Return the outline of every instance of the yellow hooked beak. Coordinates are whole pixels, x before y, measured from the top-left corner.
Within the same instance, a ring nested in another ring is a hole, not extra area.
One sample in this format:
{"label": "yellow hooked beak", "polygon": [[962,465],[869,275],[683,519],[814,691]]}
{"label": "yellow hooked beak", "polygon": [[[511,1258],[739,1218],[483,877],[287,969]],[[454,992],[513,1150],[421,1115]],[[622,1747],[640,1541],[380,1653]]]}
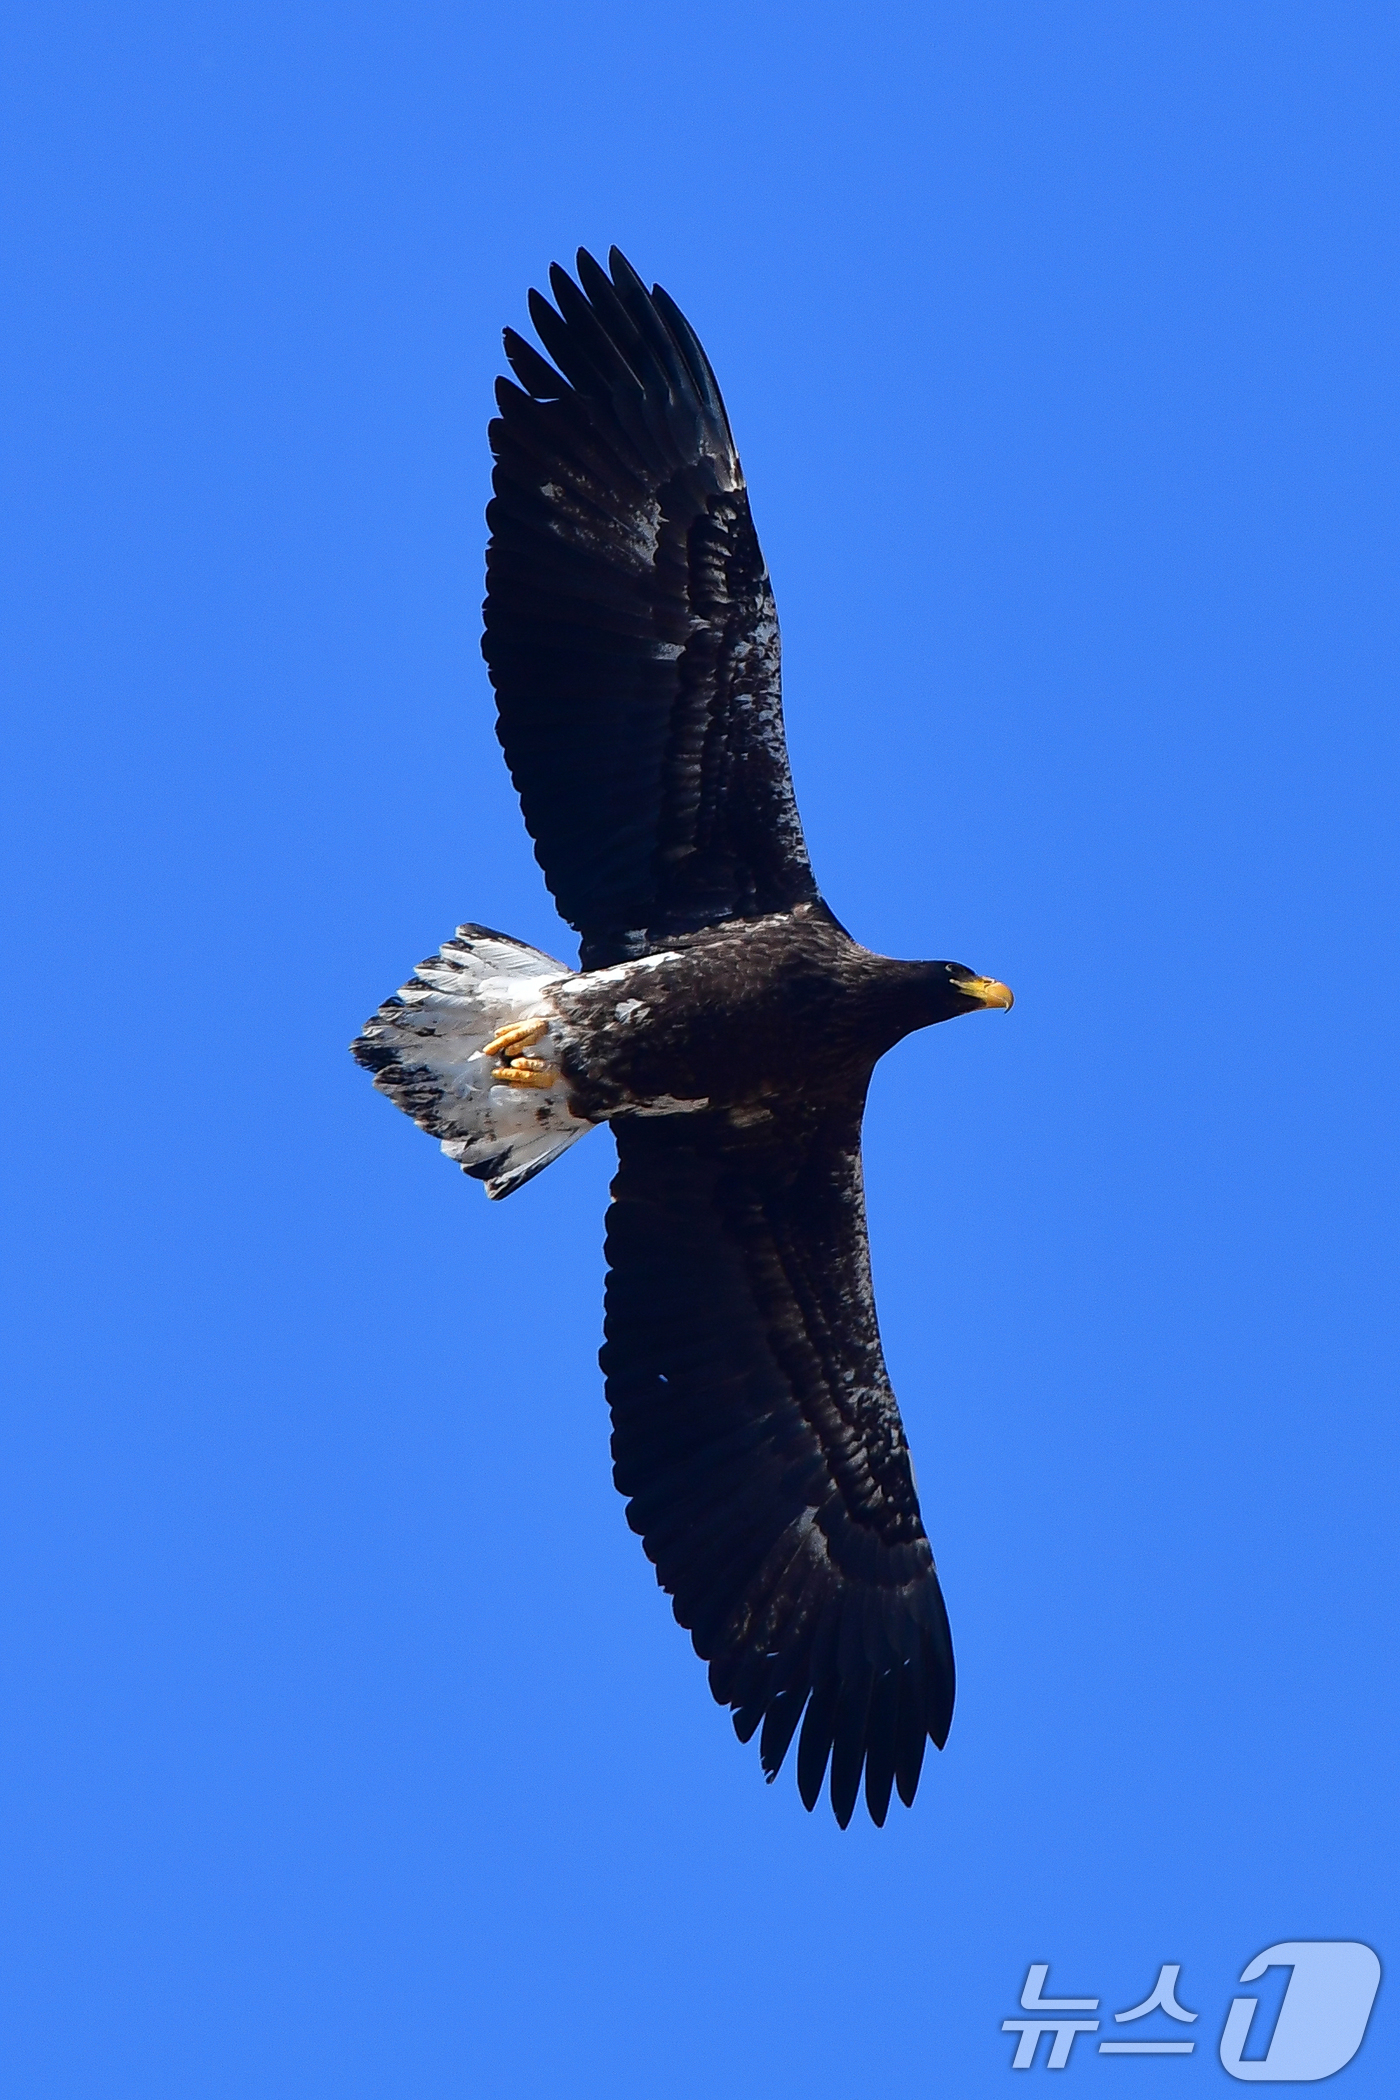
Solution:
{"label": "yellow hooked beak", "polygon": [[1014,1005],[1014,996],[1009,987],[997,980],[986,977],[953,977],[952,982],[959,993],[975,1001],[982,1007],[1008,1010]]}

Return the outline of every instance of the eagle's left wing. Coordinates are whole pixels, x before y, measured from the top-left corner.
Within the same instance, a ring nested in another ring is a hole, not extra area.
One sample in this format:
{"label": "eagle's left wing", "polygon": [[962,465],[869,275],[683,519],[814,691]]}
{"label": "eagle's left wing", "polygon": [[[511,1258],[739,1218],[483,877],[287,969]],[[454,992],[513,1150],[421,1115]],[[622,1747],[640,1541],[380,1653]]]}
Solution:
{"label": "eagle's left wing", "polygon": [[722,1112],[614,1120],[620,1160],[607,1227],[608,1276],[603,1361],[614,1424],[615,1479],[643,1545],[744,1741],[762,1724],[761,1759],[773,1778],[801,1720],[797,1783],[806,1806],[814,1806],[830,1756],[832,1805],[843,1827],[851,1818],[863,1770],[869,1813],[882,1824],[893,1784],[912,1802],[928,1738],[942,1747],[952,1717],[954,1670],[948,1622],[916,1495],[904,1432],[880,1345],[871,1285],[860,1155],[860,1098],[835,1109],[786,1105],[740,1127]]}

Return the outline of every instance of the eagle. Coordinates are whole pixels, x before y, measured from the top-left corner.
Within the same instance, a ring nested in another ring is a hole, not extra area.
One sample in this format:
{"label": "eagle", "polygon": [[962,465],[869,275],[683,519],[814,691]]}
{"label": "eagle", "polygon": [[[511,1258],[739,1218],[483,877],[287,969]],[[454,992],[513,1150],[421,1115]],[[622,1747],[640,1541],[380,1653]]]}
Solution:
{"label": "eagle", "polygon": [[955,1700],[950,1629],[876,1321],[863,1188],[860,1127],[876,1060],[911,1031],[1013,1001],[1007,986],[953,961],[894,961],[860,946],[823,901],[808,858],[785,751],[777,612],[729,422],[709,360],[684,314],[612,248],[607,270],[581,249],[575,277],[551,267],[552,303],[532,289],[528,309],[546,356],[509,328],[503,346],[516,381],[498,381],[483,644],[503,751],[549,892],[581,941],[578,971],[502,934],[468,922],[368,1022],[351,1049],[377,1085],[497,1200],[521,1187],[597,1123],[611,1125],[619,1157],[606,1224],[605,1375],[615,1474],[628,1517],[742,1742],[758,1734],[761,1767],[771,1782],[797,1737],[796,1786],[810,1811],[830,1770],[830,1804],[845,1829],[863,1788],[870,1818],[883,1825],[893,1789],[911,1805],[929,1741],[944,1746]]}

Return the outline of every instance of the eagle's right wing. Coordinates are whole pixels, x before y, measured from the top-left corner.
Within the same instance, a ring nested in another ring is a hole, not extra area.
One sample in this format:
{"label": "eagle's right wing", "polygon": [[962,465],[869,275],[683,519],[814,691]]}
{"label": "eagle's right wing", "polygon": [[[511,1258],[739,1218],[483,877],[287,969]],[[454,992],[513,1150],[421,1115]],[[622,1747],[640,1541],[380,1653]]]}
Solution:
{"label": "eagle's right wing", "polygon": [[882,1824],[893,1784],[912,1802],[928,1738],[942,1747],[952,1718],[954,1667],[947,1618],[917,1500],[905,1436],[880,1345],[871,1285],[860,1155],[860,1100],[839,1111],[787,1108],[741,1128],[720,1112],[614,1120],[620,1162],[608,1218],[605,1371],[614,1424],[615,1479],[643,1545],[744,1741],[762,1724],[761,1759],[773,1778],[801,1721],[797,1783],[806,1806],[814,1806],[830,1756],[832,1805],[843,1827],[851,1818],[863,1770],[869,1813]]}
{"label": "eagle's right wing", "polygon": [[496,458],[483,649],[497,697],[499,735],[541,866],[562,915],[581,933],[583,966],[598,967],[640,954],[699,926],[778,911],[818,899],[793,795],[782,721],[777,615],[726,413],[708,360],[691,327],[660,287],[649,293],[616,248],[609,275],[583,250],[577,261],[582,290],[556,265],[550,276],[559,311],[532,291],[530,313],[558,371],[509,329],[505,351],[525,391],[503,380],[490,436]]}

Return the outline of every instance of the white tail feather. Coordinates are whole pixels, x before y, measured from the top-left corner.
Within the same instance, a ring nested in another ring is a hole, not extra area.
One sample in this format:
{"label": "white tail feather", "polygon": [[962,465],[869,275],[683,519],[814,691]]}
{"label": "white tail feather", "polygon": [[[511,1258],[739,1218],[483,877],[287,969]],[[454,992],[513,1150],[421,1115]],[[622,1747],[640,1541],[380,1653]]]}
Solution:
{"label": "white tail feather", "polygon": [[444,1152],[485,1185],[488,1197],[503,1198],[548,1165],[592,1126],[571,1115],[561,1081],[544,1090],[492,1082],[496,1058],[484,1055],[484,1046],[505,1026],[537,1019],[546,1023],[546,1033],[530,1051],[557,1066],[562,1027],[548,994],[549,986],[574,973],[543,953],[491,930],[468,924],[417,969],[413,978],[379,1009],[351,1048],[359,1063],[374,1074],[375,1085],[439,1142]]}

